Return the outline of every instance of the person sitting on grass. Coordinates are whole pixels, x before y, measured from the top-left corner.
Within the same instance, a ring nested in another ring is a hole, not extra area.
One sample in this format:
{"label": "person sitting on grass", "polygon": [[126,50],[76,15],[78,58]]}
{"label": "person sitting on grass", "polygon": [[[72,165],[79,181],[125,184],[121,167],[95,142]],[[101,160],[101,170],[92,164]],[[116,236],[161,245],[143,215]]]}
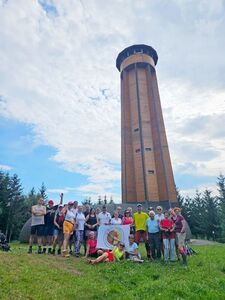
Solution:
{"label": "person sitting on grass", "polygon": [[89,263],[93,264],[97,264],[103,262],[112,262],[119,261],[125,258],[125,245],[123,242],[119,242],[117,246],[111,251],[110,250],[106,250],[103,254],[94,260],[90,260]]}
{"label": "person sitting on grass", "polygon": [[138,246],[134,241],[134,235],[132,234],[130,234],[129,239],[129,245],[127,249],[126,250],[126,259],[136,262],[143,262],[143,260],[141,260],[141,256],[139,251],[138,250]]}
{"label": "person sitting on grass", "polygon": [[97,258],[98,256],[103,254],[103,251],[99,249],[99,251],[96,247],[97,245],[97,241],[96,237],[95,232],[91,231],[90,230],[87,242],[86,252],[85,257],[86,259],[89,255],[89,257],[93,257]]}

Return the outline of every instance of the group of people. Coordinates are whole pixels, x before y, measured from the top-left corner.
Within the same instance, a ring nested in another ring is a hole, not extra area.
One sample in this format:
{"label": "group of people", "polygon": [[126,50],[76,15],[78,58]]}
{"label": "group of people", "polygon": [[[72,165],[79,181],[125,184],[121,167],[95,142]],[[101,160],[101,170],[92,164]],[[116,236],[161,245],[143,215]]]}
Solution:
{"label": "group of people", "polygon": [[[105,205],[100,208],[95,209],[89,205],[82,206],[76,201],[63,205],[63,194],[61,194],[60,205],[54,205],[54,200],[49,200],[46,207],[42,198],[39,199],[37,205],[32,206],[31,234],[30,236],[28,253],[32,253],[32,247],[35,235],[37,235],[38,253],[60,254],[68,258],[73,252],[77,258],[80,256],[81,245],[83,244],[84,248],[84,257],[90,258],[89,263],[94,264],[102,262],[109,262],[123,259],[125,258],[137,262],[143,262],[138,248],[140,242],[144,242],[148,259],[152,260],[159,259],[163,256],[166,263],[174,261],[181,256],[183,264],[187,264],[185,245],[186,229],[186,222],[181,214],[181,210],[177,207],[163,212],[162,206],[157,206],[156,211],[150,207],[148,213],[143,211],[142,204],[137,204],[137,211],[133,213],[132,208],[128,207],[123,214],[121,207],[118,207],[112,216]],[[98,228],[102,225],[130,225],[129,245],[125,246],[124,241],[119,241],[113,250],[97,249],[97,242]]]}

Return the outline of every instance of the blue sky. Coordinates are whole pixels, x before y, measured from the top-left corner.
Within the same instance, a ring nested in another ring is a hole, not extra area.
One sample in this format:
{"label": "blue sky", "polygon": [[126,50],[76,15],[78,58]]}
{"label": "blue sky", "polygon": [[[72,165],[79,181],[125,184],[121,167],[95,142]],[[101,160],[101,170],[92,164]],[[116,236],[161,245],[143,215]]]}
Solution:
{"label": "blue sky", "polygon": [[95,202],[99,195],[113,197],[115,201],[120,201],[120,76],[114,64],[118,53],[126,47],[138,43],[144,43],[152,46],[158,51],[159,61],[156,68],[164,117],[176,184],[184,195],[192,195],[196,189],[202,190],[207,187],[216,192],[215,181],[220,172],[224,173],[225,159],[225,77],[225,62],[224,58],[225,36],[225,1],[181,1],[177,0],[141,1],[126,0],[92,1],[47,0],[31,1],[0,0],[0,145],[0,166],[3,170],[19,174],[26,192],[34,186],[37,190],[43,181],[48,189],[49,198],[57,200],[60,192],[64,192],[66,201],[72,199],[82,200],[90,196]]}

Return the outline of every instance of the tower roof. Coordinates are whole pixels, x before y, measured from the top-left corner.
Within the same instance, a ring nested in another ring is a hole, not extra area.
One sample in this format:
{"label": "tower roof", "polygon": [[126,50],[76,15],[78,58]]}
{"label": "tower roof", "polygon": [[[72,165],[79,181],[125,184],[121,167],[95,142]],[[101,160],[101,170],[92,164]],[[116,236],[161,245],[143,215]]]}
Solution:
{"label": "tower roof", "polygon": [[150,46],[143,44],[139,44],[137,45],[133,45],[126,48],[121,52],[119,54],[116,60],[116,66],[119,71],[120,71],[120,68],[121,64],[124,60],[125,59],[131,55],[135,54],[136,53],[143,53],[149,55],[154,61],[155,65],[156,65],[158,60],[158,56],[156,50]]}

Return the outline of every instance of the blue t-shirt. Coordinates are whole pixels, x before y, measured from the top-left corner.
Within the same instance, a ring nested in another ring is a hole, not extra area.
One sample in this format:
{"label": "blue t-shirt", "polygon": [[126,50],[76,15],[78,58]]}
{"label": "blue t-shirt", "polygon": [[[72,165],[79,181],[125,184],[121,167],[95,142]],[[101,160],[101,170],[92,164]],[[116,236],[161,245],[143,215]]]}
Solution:
{"label": "blue t-shirt", "polygon": [[132,255],[136,254],[135,253],[135,250],[138,249],[138,245],[134,242],[131,246],[130,243],[127,249],[127,252]]}
{"label": "blue t-shirt", "polygon": [[148,230],[149,233],[155,233],[159,232],[159,223],[156,219],[152,220],[149,218],[148,218],[146,222],[146,223]]}

